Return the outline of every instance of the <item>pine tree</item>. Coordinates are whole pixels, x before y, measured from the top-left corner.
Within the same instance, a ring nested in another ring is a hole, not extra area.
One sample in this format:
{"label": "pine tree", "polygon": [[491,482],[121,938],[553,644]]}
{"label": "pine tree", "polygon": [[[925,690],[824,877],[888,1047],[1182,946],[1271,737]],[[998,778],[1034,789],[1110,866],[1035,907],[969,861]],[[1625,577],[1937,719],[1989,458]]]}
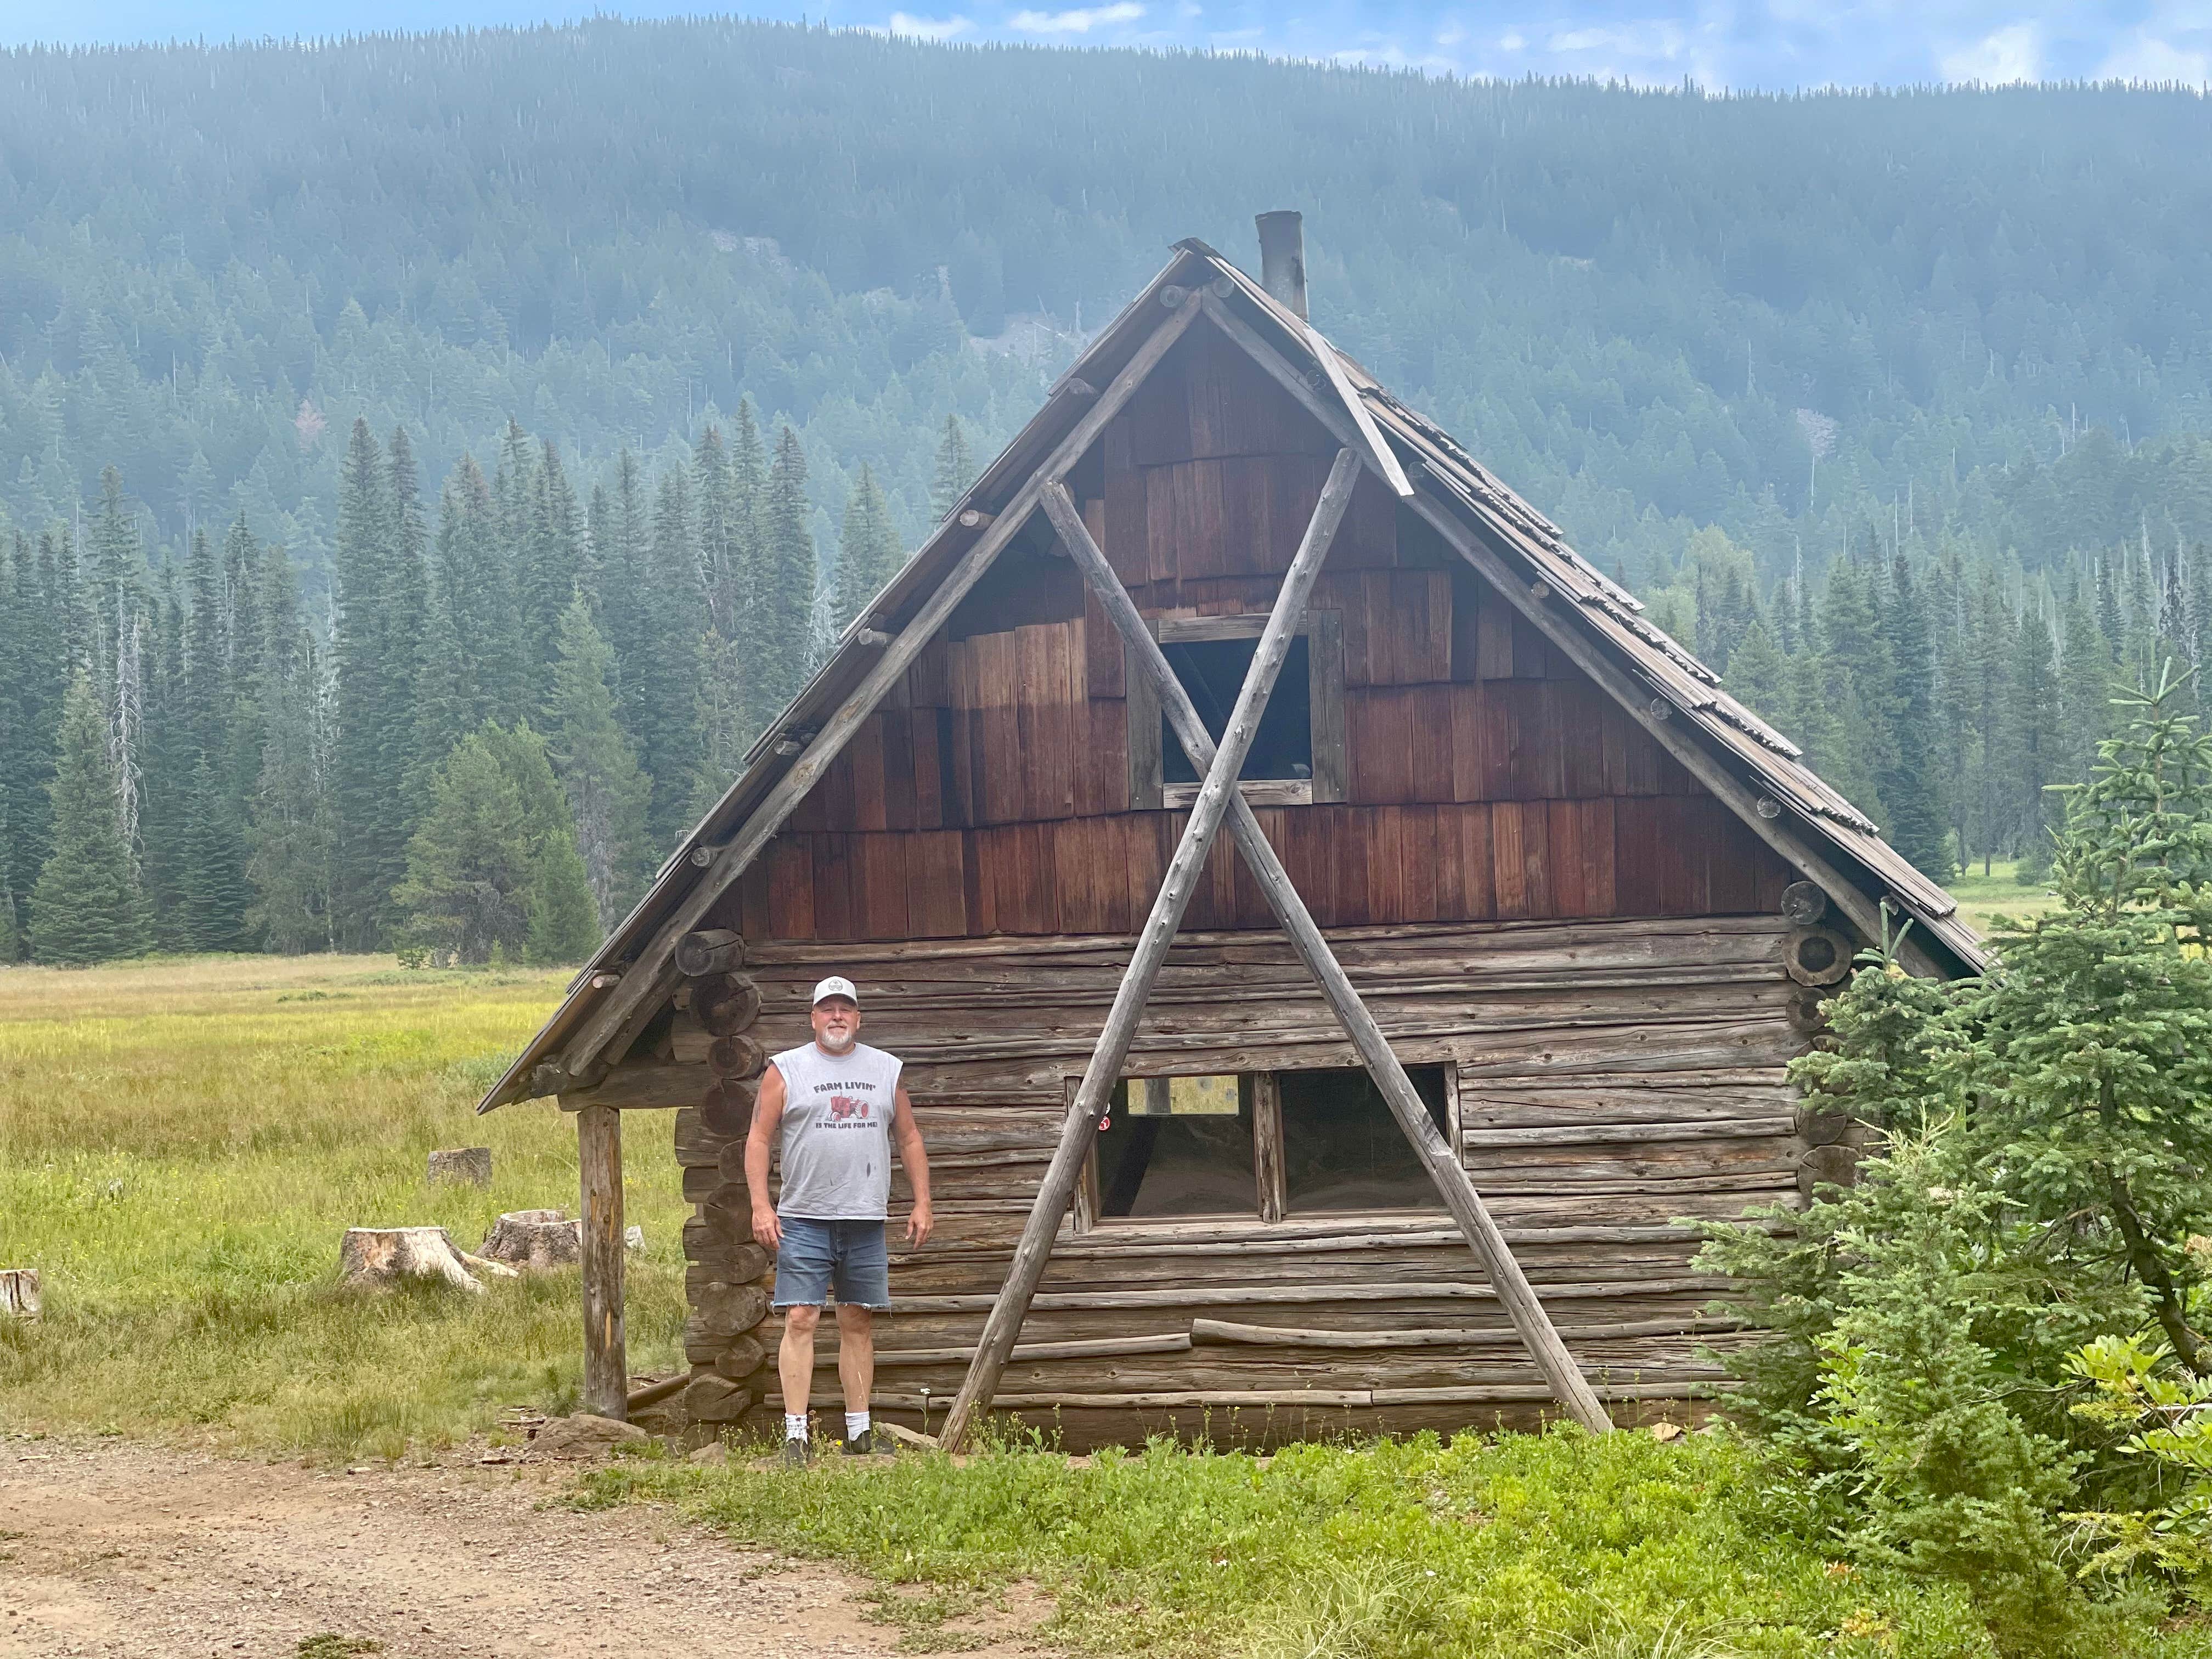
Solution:
{"label": "pine tree", "polygon": [[529,532],[526,557],[522,560],[520,600],[523,607],[525,644],[533,684],[543,685],[559,650],[560,618],[579,583],[583,564],[583,530],[576,500],[554,445],[549,439],[543,445],[532,473]]}
{"label": "pine tree", "polygon": [[337,936],[343,949],[373,949],[388,936],[389,896],[404,851],[394,835],[398,826],[388,752],[397,696],[386,614],[394,596],[393,515],[382,452],[365,420],[356,420],[341,466],[334,578],[337,613],[334,631],[335,715],[338,733],[331,789],[337,828],[337,889],[332,898]]}
{"label": "pine tree", "polygon": [[270,646],[259,705],[261,758],[250,810],[249,875],[256,895],[246,918],[267,950],[289,954],[336,947],[331,903],[336,829],[331,796],[332,690],[309,632],[298,621],[295,580],[281,547],[270,549],[265,580]]}
{"label": "pine tree", "polygon": [[780,428],[762,512],[763,564],[750,611],[757,619],[757,638],[749,656],[755,667],[747,689],[749,732],[760,732],[798,691],[810,670],[811,621],[816,579],[815,551],[807,526],[806,463],[796,434],[787,424]]}
{"label": "pine tree", "polygon": [[188,621],[173,566],[164,568],[161,589],[151,611],[145,657],[149,659],[140,716],[138,828],[136,848],[155,949],[171,952],[193,949],[184,905],[192,848],[186,842],[186,823],[191,810],[193,770],[198,751],[185,657]]}
{"label": "pine tree", "polygon": [[474,459],[465,456],[441,491],[425,639],[426,655],[417,690],[413,757],[416,770],[434,765],[463,735],[486,722],[502,723],[518,720],[530,702],[526,650],[518,616],[513,572],[500,556],[501,507]]}
{"label": "pine tree", "polygon": [[195,763],[179,832],[182,851],[179,872],[179,931],[183,948],[202,951],[235,951],[251,948],[246,917],[252,898],[246,872],[249,854],[235,818],[234,804],[220,789],[215,768],[204,751]]}
{"label": "pine tree", "polygon": [[742,590],[738,567],[740,553],[739,512],[735,477],[728,461],[719,428],[710,422],[702,432],[694,449],[691,498],[696,507],[696,548],[700,568],[699,582],[708,609],[702,625],[729,635],[733,629],[735,610]]}
{"label": "pine tree", "polygon": [[642,743],[639,756],[653,790],[647,826],[654,847],[671,846],[689,825],[688,804],[701,744],[696,713],[699,701],[699,644],[707,610],[699,579],[687,482],[682,471],[672,471],[659,477],[654,507],[640,653],[635,661]]}
{"label": "pine tree", "polygon": [[549,752],[568,799],[601,933],[611,931],[641,894],[653,866],[653,848],[646,827],[652,790],[615,718],[614,699],[606,682],[613,665],[613,653],[592,625],[589,607],[580,592],[561,618],[559,655],[553,672]]}
{"label": "pine tree", "polygon": [[43,963],[79,965],[144,954],[150,944],[145,903],[121,822],[121,792],[97,697],[88,675],[81,669],[71,679],[62,709],[57,767],[52,785],[52,849],[32,891],[29,939],[33,957]]}
{"label": "pine tree", "polygon": [[930,498],[932,521],[941,522],[956,507],[973,482],[973,465],[966,434],[957,415],[948,414],[941,428]]}
{"label": "pine tree", "polygon": [[868,465],[862,464],[844,516],[834,594],[834,625],[841,634],[896,574],[902,561],[902,552],[887,502]]}
{"label": "pine tree", "polygon": [[408,872],[397,890],[410,940],[441,960],[481,963],[498,952],[548,963],[580,960],[601,938],[568,808],[548,762],[544,741],[526,723],[509,728],[489,722],[461,739],[432,776],[431,809],[410,843]]}
{"label": "pine tree", "polygon": [[1762,618],[1753,616],[1732,655],[1723,684],[1741,702],[1788,736],[1796,723],[1790,682],[1790,666]]}
{"label": "pine tree", "polygon": [[464,737],[434,768],[429,783],[429,808],[409,842],[407,872],[394,893],[404,919],[403,937],[436,962],[484,963],[496,951],[520,956],[528,935],[538,847],[519,787],[505,771],[483,730]]}
{"label": "pine tree", "polygon": [[2048,787],[2058,781],[2063,757],[2059,680],[2051,629],[2045,618],[2025,606],[2019,618],[2010,682],[2007,749],[2013,786],[2019,793],[2014,811],[2019,826],[2021,871],[2031,876],[2039,875],[2050,865],[2054,801]]}
{"label": "pine tree", "polygon": [[1,876],[11,896],[15,935],[20,942],[27,941],[29,891],[51,851],[51,787],[56,769],[62,705],[73,669],[85,663],[85,633],[77,599],[74,559],[62,535],[48,531],[32,549],[18,538],[14,543],[12,603],[4,612],[8,682],[0,690],[7,707],[0,719],[0,806],[8,824],[8,868]]}
{"label": "pine tree", "polygon": [[625,447],[617,459],[612,489],[594,491],[593,539],[602,574],[602,587],[596,601],[598,625],[612,652],[617,718],[633,751],[650,773],[647,734],[653,718],[646,700],[644,673],[650,646],[651,575],[649,517],[644,478],[635,456]]}
{"label": "pine tree", "polygon": [[749,745],[747,716],[742,693],[744,683],[738,646],[711,631],[699,640],[695,720],[699,737],[699,751],[692,770],[685,816],[693,824],[704,818],[740,775]]}
{"label": "pine tree", "polygon": [[2062,612],[2059,700],[2065,745],[2062,776],[2069,782],[2086,781],[2109,726],[2111,688],[2113,665],[2110,645],[2099,623],[2095,610],[2077,589]]}
{"label": "pine tree", "polygon": [[1933,652],[1927,618],[1908,566],[1901,556],[1893,560],[1891,585],[1882,608],[1882,625],[1891,653],[1892,677],[1885,700],[1893,715],[1890,753],[1877,781],[1887,813],[1888,839],[1900,854],[1938,883],[1950,877],[1941,736],[1936,713]]}
{"label": "pine tree", "polygon": [[9,621],[0,628],[0,963],[19,961],[22,947],[20,913],[27,881],[24,849],[13,822],[14,774],[20,754],[33,742],[23,711],[29,649],[24,623],[37,604],[27,548],[20,534],[0,538],[0,617]]}
{"label": "pine tree", "polygon": [[524,945],[525,958],[540,963],[572,963],[587,957],[603,939],[579,847],[576,828],[565,796],[553,772],[545,738],[524,721],[511,727],[487,726],[484,737],[520,795],[533,848]]}

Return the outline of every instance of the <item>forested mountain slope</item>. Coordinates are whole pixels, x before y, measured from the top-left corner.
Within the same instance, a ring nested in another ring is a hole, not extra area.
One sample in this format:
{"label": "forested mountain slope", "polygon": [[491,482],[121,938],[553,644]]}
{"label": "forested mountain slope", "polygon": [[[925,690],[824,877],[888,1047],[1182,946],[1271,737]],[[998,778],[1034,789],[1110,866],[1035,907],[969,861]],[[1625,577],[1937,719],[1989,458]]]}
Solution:
{"label": "forested mountain slope", "polygon": [[2084,778],[2109,722],[2111,685],[2203,663],[2212,646],[2212,144],[2207,100],[2188,90],[2069,87],[1716,99],[1585,84],[1474,84],[1249,58],[945,46],[764,23],[595,21],[572,28],[295,45],[0,54],[0,959],[86,960],[149,948],[402,948],[441,957],[576,958],[620,913],[826,648],[1096,327],[1193,234],[1250,263],[1255,210],[1304,210],[1315,319],[1559,522],[1927,870],[2047,849],[2052,785]]}
{"label": "forested mountain slope", "polygon": [[743,393],[801,430],[819,504],[834,513],[858,462],[873,465],[909,538],[923,522],[931,428],[948,410],[1002,438],[1034,403],[1042,363],[974,350],[1018,313],[1045,313],[1065,335],[1095,325],[1188,234],[1249,258],[1250,214],[1273,205],[1306,210],[1318,322],[1459,434],[1600,556],[1677,551],[1689,524],[1721,522],[1776,574],[1804,544],[1824,558],[1851,513],[1907,497],[1923,525],[1950,511],[2034,562],[2118,535],[2165,482],[2114,479],[2082,513],[2052,515],[2022,482],[2095,425],[2128,446],[2191,429],[2205,416],[2212,256],[2206,101],[2191,92],[2069,88],[1718,99],[1584,85],[1478,85],[1245,58],[961,48],[762,23],[599,21],[566,29],[285,46],[8,54],[0,70],[0,491],[19,522],[66,512],[112,462],[168,535],[243,502],[313,567],[335,510],[337,453],[352,416],[414,426],[428,477],[493,441],[507,416],[602,463],[617,447],[687,440]]}

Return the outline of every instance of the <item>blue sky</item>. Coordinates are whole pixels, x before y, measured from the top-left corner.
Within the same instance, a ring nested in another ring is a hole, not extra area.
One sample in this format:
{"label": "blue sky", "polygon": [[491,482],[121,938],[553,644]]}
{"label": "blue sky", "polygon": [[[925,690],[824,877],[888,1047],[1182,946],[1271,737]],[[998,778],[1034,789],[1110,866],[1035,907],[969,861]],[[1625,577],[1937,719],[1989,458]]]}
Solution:
{"label": "blue sky", "polygon": [[[1073,46],[1148,46],[1224,49],[1416,68],[1469,76],[1585,75],[1676,85],[1687,76],[1714,89],[2112,76],[2203,84],[2212,80],[2212,0],[2074,0],[2027,9],[1994,0],[1555,0],[1555,3],[1423,4],[1403,0],[811,0],[790,5],[776,1],[747,11],[953,41],[1015,40]],[[600,9],[641,17],[693,12],[696,6],[611,2],[580,7],[549,0],[0,0],[0,44],[119,42],[195,36],[209,40],[539,22]]]}

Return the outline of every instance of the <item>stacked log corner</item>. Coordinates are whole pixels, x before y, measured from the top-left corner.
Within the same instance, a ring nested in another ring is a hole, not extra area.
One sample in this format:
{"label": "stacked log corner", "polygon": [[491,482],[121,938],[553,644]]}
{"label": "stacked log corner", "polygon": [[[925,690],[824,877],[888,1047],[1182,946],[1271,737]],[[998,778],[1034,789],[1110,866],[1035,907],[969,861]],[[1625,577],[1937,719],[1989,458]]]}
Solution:
{"label": "stacked log corner", "polygon": [[744,961],[744,943],[733,931],[709,930],[687,936],[678,951],[679,965],[694,974],[671,1039],[678,1064],[706,1064],[712,1078],[698,1103],[678,1109],[674,1145],[692,1215],[684,1229],[688,1313],[684,1340],[690,1381],[669,1403],[689,1423],[694,1438],[705,1438],[757,1415],[771,1389],[775,1340],[760,1328],[769,1314],[774,1269],[770,1254],[752,1236],[750,1193],[745,1183],[743,1152],[768,1052],[752,1031],[761,1007],[760,987],[738,969]]}

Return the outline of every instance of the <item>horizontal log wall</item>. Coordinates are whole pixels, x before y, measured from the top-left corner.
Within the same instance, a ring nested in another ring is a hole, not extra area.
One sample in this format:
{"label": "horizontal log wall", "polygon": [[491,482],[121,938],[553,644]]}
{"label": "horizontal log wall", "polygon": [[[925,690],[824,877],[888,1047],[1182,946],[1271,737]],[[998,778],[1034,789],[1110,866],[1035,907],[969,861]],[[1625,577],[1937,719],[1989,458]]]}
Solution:
{"label": "horizontal log wall", "polygon": [[[1690,1273],[1694,1238],[1673,1223],[1791,1198],[1807,1150],[1784,1066],[1807,1041],[1790,1019],[1778,918],[1334,929],[1331,944],[1407,1060],[1452,1064],[1462,1156],[1581,1363],[1625,1413],[1709,1395],[1741,1333],[1705,1316],[1716,1288]],[[1177,1425],[1265,1438],[1328,1429],[1448,1426],[1527,1417],[1549,1397],[1442,1210],[1351,1214],[1066,1225],[1001,1391],[1012,1407],[1085,1444]],[[894,1250],[894,1312],[881,1322],[878,1408],[918,1425],[924,1389],[940,1405],[957,1389],[1057,1134],[1068,1079],[1080,1073],[1131,948],[1126,938],[749,946],[748,969],[763,994],[754,1035],[771,1051],[805,1041],[811,984],[834,968],[860,984],[866,1039],[902,1055],[933,1164],[939,1230],[924,1251]],[[1261,935],[1199,933],[1176,944],[1132,1053],[1130,1072],[1291,1069],[1357,1064],[1281,941]],[[682,1110],[676,1143],[695,1217],[685,1234],[696,1301],[739,1279],[769,1288],[766,1256],[751,1249],[740,1145]],[[781,1409],[767,1364],[778,1328],[772,1316],[740,1350],[696,1310],[687,1338],[696,1365],[746,1362],[757,1410]],[[664,1086],[703,1085],[705,1039],[678,1022]],[[823,1338],[817,1403],[835,1404],[833,1345]],[[1200,1335],[1201,1327],[1285,1330],[1283,1341]]]}

